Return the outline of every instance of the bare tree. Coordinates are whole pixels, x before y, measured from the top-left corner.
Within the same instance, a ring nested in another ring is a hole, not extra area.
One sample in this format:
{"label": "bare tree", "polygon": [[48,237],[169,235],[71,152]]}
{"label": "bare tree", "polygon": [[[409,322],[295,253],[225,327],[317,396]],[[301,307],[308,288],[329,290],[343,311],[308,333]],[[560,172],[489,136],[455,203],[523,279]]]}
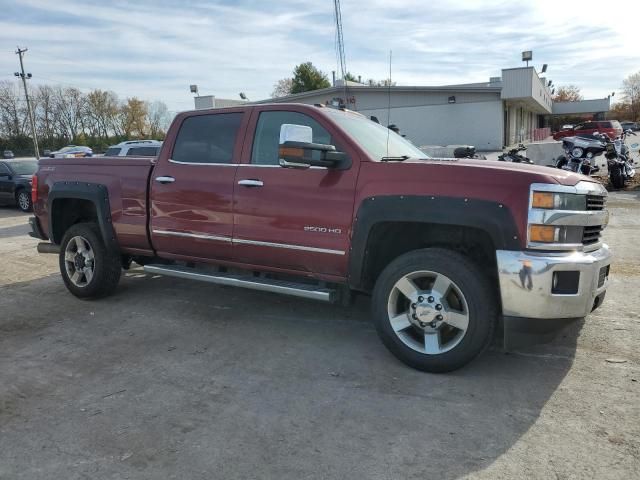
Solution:
{"label": "bare tree", "polygon": [[0,134],[9,137],[18,137],[26,134],[25,128],[27,119],[26,114],[26,105],[23,105],[24,100],[16,83],[9,81],[0,81]]}
{"label": "bare tree", "polygon": [[285,96],[292,94],[293,78],[284,78],[277,81],[271,94],[273,98]]}
{"label": "bare tree", "polygon": [[171,121],[172,120],[165,103],[161,101],[155,101],[147,105],[149,133],[152,138],[162,138],[167,130]]}
{"label": "bare tree", "polygon": [[640,71],[639,71],[623,80],[623,89],[622,87],[624,102],[630,105],[631,114],[634,121],[640,119]]}
{"label": "bare tree", "polygon": [[53,88],[53,96],[56,113],[56,119],[60,128],[63,137],[72,142],[75,141],[78,136],[82,132],[83,120],[83,116],[85,112],[85,98],[80,90],[76,88],[63,88],[58,86]]}

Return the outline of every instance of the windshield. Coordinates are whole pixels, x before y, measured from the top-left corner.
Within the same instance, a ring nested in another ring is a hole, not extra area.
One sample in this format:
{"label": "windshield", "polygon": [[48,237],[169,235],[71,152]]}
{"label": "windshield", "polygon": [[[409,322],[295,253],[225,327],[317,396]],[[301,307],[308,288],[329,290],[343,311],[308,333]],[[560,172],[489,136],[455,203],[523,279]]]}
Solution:
{"label": "windshield", "polygon": [[18,162],[11,162],[10,165],[11,169],[15,172],[16,175],[33,175],[37,171],[38,165],[37,161],[22,161]]}
{"label": "windshield", "polygon": [[376,160],[380,160],[385,157],[429,158],[426,154],[400,135],[389,129],[362,116],[335,110],[326,109],[332,115],[332,119],[360,144],[371,157]]}

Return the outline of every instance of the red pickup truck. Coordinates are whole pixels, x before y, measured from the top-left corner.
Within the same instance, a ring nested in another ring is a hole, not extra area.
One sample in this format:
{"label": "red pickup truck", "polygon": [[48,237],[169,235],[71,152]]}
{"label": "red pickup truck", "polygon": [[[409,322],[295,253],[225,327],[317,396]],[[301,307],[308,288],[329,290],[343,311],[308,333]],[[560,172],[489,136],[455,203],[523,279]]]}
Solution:
{"label": "red pickup truck", "polygon": [[38,251],[59,254],[61,276],[72,295],[94,299],[114,292],[123,269],[135,261],[151,273],[255,289],[325,301],[346,302],[357,292],[371,295],[372,319],[382,340],[392,353],[412,367],[433,372],[451,371],[469,362],[489,345],[497,328],[503,328],[507,346],[528,339],[527,335],[552,332],[571,319],[583,317],[603,302],[611,255],[599,236],[608,221],[605,189],[591,178],[556,169],[489,161],[430,158],[399,135],[357,113],[312,105],[276,104],[186,112],[176,116],[157,159],[124,157],[81,159],[42,159],[33,181],[32,236],[42,239]]}

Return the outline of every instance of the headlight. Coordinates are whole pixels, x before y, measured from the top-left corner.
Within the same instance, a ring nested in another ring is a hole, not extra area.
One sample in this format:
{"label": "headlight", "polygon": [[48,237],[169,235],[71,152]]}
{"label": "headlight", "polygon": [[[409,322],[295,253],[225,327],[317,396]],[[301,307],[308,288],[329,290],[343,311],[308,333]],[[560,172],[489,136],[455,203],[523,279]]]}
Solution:
{"label": "headlight", "polygon": [[549,192],[539,192],[533,191],[532,208],[563,210],[586,210],[586,195],[565,193]]}
{"label": "headlight", "polygon": [[583,149],[579,147],[576,147],[572,149],[571,154],[574,157],[579,158],[583,156],[584,151]]}
{"label": "headlight", "polygon": [[586,156],[589,160],[590,159],[593,157],[593,153],[592,152],[588,152]]}

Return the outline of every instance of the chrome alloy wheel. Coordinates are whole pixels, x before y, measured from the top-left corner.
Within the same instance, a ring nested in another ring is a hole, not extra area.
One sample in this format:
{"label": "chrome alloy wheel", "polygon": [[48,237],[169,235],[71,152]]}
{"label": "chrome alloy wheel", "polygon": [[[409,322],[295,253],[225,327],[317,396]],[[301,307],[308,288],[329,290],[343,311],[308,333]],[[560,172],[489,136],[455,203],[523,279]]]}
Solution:
{"label": "chrome alloy wheel", "polygon": [[469,324],[469,312],[467,302],[460,288],[451,279],[437,272],[425,271],[417,271],[408,274],[399,279],[391,290],[388,300],[387,311],[389,321],[394,332],[403,343],[417,352],[430,355],[437,355],[451,350],[461,342],[467,332]]}
{"label": "chrome alloy wheel", "polygon": [[89,242],[83,236],[74,236],[67,244],[64,255],[66,272],[71,282],[78,287],[86,287],[91,281],[93,277],[95,269],[95,262],[94,253]]}
{"label": "chrome alloy wheel", "polygon": [[30,192],[25,192],[23,191],[18,194],[17,202],[20,209],[24,211],[28,211],[30,208]]}

